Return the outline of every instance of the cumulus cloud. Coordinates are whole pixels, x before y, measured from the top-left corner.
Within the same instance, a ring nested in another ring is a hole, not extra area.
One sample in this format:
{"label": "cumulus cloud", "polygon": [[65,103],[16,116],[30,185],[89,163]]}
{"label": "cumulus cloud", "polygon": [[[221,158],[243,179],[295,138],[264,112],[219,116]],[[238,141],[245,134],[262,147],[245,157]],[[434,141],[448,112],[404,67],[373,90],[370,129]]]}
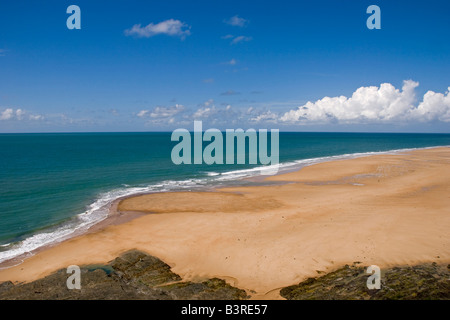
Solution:
{"label": "cumulus cloud", "polygon": [[215,106],[211,106],[213,107],[202,107],[198,109],[197,110],[193,115],[193,118],[198,119],[202,118],[206,118],[216,113],[217,110],[216,110]]}
{"label": "cumulus cloud", "polygon": [[148,110],[141,110],[141,111],[137,113],[137,116],[142,118],[143,117],[150,111]]}
{"label": "cumulus cloud", "polygon": [[16,118],[19,120],[22,120],[25,114],[25,112],[21,109],[17,109],[15,113],[16,114]]}
{"label": "cumulus cloud", "polygon": [[152,37],[156,35],[162,34],[166,35],[179,37],[183,39],[191,34],[190,31],[190,26],[178,20],[173,19],[169,19],[156,24],[151,23],[144,27],[141,26],[141,24],[136,24],[130,29],[125,30],[125,35],[130,36],[144,37],[147,38]]}
{"label": "cumulus cloud", "polygon": [[[269,110],[270,111],[265,111],[250,118],[250,121],[257,122],[277,122],[278,118],[278,116],[277,114],[272,112]],[[248,112],[252,113],[252,110],[248,110]]]}
{"label": "cumulus cloud", "polygon": [[420,104],[416,105],[415,89],[420,83],[410,80],[405,80],[403,84],[402,90],[396,89],[391,83],[384,83],[379,86],[361,87],[356,90],[349,98],[344,96],[334,97],[325,97],[314,102],[308,102],[294,110],[290,110],[282,115],[279,120],[283,122],[303,124],[301,123],[320,123],[335,122],[347,124],[358,123],[387,123],[395,121],[430,121],[437,120],[446,122],[450,122],[450,102],[449,93],[443,94],[429,91],[424,95],[423,100]]}
{"label": "cumulus cloud", "polygon": [[212,124],[229,123],[235,123],[239,117],[240,113],[233,110],[232,105],[227,105],[224,107],[215,107],[214,100],[210,99],[201,105],[193,114],[191,118],[195,120],[203,120],[207,121]]}
{"label": "cumulus cloud", "polygon": [[440,93],[436,93],[432,91],[429,91],[424,95],[423,100],[418,106],[418,107],[412,110],[411,113],[412,118],[419,119],[422,121],[429,121],[438,120],[444,122],[450,122],[450,87],[448,87],[448,91],[444,94]]}
{"label": "cumulus cloud", "polygon": [[238,16],[239,15],[236,15],[228,19],[225,19],[224,22],[225,23],[230,25],[233,26],[243,27],[247,25],[249,21],[243,18]]}
{"label": "cumulus cloud", "polygon": [[216,110],[213,99],[209,99],[202,104],[199,109],[195,110],[197,111],[193,113],[192,117],[195,119],[206,118],[214,114],[216,114]]}
{"label": "cumulus cloud", "polygon": [[169,107],[162,107],[158,106],[152,110],[143,110],[139,111],[136,115],[141,118],[159,119],[170,118],[171,118],[180,113],[185,109],[183,105],[177,104],[175,106]]}
{"label": "cumulus cloud", "polygon": [[9,108],[7,108],[7,109],[3,111],[0,115],[0,120],[8,120],[12,118],[14,114],[14,113],[13,109]]}
{"label": "cumulus cloud", "polygon": [[4,111],[0,112],[0,120],[42,120],[44,117],[41,115],[37,115],[31,114],[19,108],[17,109],[10,108],[6,108]]}

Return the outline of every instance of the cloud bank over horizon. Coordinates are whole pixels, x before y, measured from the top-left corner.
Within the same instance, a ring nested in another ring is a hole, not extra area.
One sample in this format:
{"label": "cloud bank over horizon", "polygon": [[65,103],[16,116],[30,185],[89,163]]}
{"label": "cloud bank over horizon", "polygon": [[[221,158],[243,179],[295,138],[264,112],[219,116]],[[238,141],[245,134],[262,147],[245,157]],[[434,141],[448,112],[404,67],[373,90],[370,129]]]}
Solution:
{"label": "cloud bank over horizon", "polygon": [[[250,125],[261,124],[296,127],[312,125],[353,125],[380,124],[390,126],[401,125],[411,123],[431,123],[437,121],[443,123],[450,123],[450,89],[444,93],[440,93],[428,90],[418,102],[415,90],[420,84],[412,80],[404,80],[401,90],[389,83],[383,83],[379,86],[373,86],[361,87],[355,90],[350,97],[343,96],[331,97],[326,96],[314,102],[310,101],[293,109],[278,112],[266,107],[258,108],[250,105],[245,108],[237,108],[228,103],[223,106],[216,106],[215,101],[211,98],[196,108],[187,108],[178,106],[170,107],[157,107],[152,110],[142,110],[136,115],[141,118],[170,118],[170,124],[186,124],[186,121],[203,120],[212,124],[233,124],[242,123]],[[229,90],[220,96],[231,96],[239,93]],[[162,110],[166,117],[156,117]]]}
{"label": "cloud bank over horizon", "polygon": [[[431,128],[437,123],[446,132],[450,132],[447,127],[450,122],[450,86],[445,93],[436,92],[429,90],[421,97],[417,97],[416,90],[420,83],[412,80],[404,80],[402,88],[398,89],[390,83],[383,83],[378,86],[363,86],[358,88],[348,97],[343,95],[332,97],[326,96],[315,101],[309,101],[295,108],[293,103],[259,103],[255,105],[249,102],[239,104],[225,103],[221,100],[242,94],[231,90],[221,93],[219,102],[211,98],[197,105],[175,104],[174,105],[149,107],[132,111],[125,108],[120,111],[114,109],[115,123],[134,123],[135,129],[141,125],[142,129],[159,127],[166,129],[189,126],[195,120],[202,120],[207,125],[223,128],[228,127],[277,127],[281,129],[296,130],[304,130],[310,128],[317,130],[325,130],[356,127],[358,131],[370,124],[384,129],[413,128],[417,124],[423,124]],[[93,118],[72,118],[68,115],[34,114],[22,108],[0,107],[0,123],[40,120],[51,120],[52,125],[58,123],[67,124],[69,118],[71,124],[77,124],[82,125],[88,123],[95,126],[97,120]],[[42,121],[43,126],[48,122]]]}
{"label": "cloud bank over horizon", "polygon": [[45,118],[41,115],[38,115],[32,114],[20,108],[16,109],[11,108],[7,108],[2,111],[0,111],[0,121],[11,120],[20,120],[18,121],[25,120],[42,120]]}
{"label": "cloud bank over horizon", "polygon": [[295,124],[328,123],[354,124],[375,123],[388,123],[412,121],[423,122],[437,121],[450,122],[450,98],[449,93],[450,89],[444,94],[431,91],[426,92],[421,102],[416,104],[415,88],[419,86],[419,83],[412,80],[404,80],[402,90],[396,89],[391,83],[384,83],[379,86],[361,87],[354,91],[351,97],[348,98],[344,96],[334,97],[325,97],[314,102],[310,101],[296,109],[288,111],[279,117],[279,122]]}

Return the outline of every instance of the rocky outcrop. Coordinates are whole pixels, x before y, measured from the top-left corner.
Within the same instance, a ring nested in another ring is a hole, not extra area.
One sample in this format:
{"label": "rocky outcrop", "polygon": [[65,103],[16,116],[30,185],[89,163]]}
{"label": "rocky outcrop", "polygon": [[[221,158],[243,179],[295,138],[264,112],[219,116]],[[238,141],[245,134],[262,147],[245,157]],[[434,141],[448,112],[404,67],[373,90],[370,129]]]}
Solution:
{"label": "rocky outcrop", "polygon": [[356,299],[361,300],[435,300],[450,299],[450,273],[449,266],[436,265],[436,263],[413,266],[395,267],[390,269],[382,270],[381,275],[381,288],[369,290],[366,285],[369,275],[365,272],[367,268],[360,266],[356,263],[351,266],[347,266],[317,278],[310,278],[296,285],[283,288],[280,292],[281,296],[289,300],[309,300],[313,299],[342,300]]}
{"label": "rocky outcrop", "polygon": [[115,299],[150,300],[176,300],[191,299],[213,300],[217,299],[232,300],[246,299],[247,295],[245,291],[231,286],[223,280],[215,278],[202,282],[182,282],[181,277],[171,271],[170,266],[157,258],[139,251],[133,250],[122,255],[106,265],[93,265],[81,267],[81,289],[68,289],[66,283],[69,276],[64,268],[44,278],[29,283],[17,284],[8,281],[0,284],[0,299],[7,300],[14,300],[49,299],[53,300],[66,299],[101,300]]}
{"label": "rocky outcrop", "polygon": [[[105,265],[81,266],[81,289],[69,290],[66,285],[68,274],[62,269],[46,277],[30,283],[14,284],[9,281],[0,283],[0,300],[21,300],[42,299],[59,300],[63,299],[104,300],[124,299],[131,300],[239,300],[249,298],[245,291],[229,285],[222,279],[214,278],[201,282],[183,282],[180,276],[171,271],[171,267],[159,259],[134,249],[124,254]],[[367,268],[355,263],[351,266],[347,265],[335,271],[316,278],[310,278],[298,284],[281,289],[280,295],[289,300],[325,299],[330,300],[371,300],[390,299],[394,300],[409,299],[446,299],[450,299],[450,266],[439,265],[435,263],[391,268],[381,271],[381,289],[369,290],[366,285],[369,275],[365,272]]]}

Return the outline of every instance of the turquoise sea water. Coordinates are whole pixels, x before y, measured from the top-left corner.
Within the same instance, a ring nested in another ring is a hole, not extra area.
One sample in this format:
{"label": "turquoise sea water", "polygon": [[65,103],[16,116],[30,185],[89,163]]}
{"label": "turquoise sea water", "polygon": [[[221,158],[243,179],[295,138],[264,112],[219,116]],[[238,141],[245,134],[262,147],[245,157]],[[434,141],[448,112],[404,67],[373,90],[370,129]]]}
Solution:
{"label": "turquoise sea water", "polygon": [[[0,262],[53,242],[62,240],[73,234],[74,230],[82,231],[106,217],[110,203],[119,197],[141,192],[158,192],[174,190],[191,190],[223,185],[252,183],[241,179],[260,174],[260,170],[251,170],[256,166],[244,165],[174,165],[171,160],[171,150],[176,143],[170,140],[171,133],[74,133],[70,134],[0,134]],[[293,169],[315,162],[394,150],[450,145],[450,134],[401,134],[379,133],[280,133],[280,161],[282,170]]]}

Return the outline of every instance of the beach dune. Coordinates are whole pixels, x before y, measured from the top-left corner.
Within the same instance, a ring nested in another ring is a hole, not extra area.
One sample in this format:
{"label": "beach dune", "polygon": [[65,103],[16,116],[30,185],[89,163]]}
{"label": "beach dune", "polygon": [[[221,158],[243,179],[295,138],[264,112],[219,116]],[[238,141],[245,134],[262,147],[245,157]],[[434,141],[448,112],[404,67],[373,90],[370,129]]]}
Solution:
{"label": "beach dune", "polygon": [[353,159],[326,162],[309,166],[298,171],[270,177],[266,179],[277,184],[265,186],[226,188],[208,192],[177,192],[141,195],[121,200],[111,218],[133,214],[137,218],[118,224],[105,224],[88,233],[45,249],[16,266],[0,270],[0,281],[32,281],[66,266],[109,262],[127,250],[138,249],[160,258],[185,280],[198,280],[215,277],[221,278],[233,285],[246,290],[254,298],[279,299],[279,289],[297,283],[322,271],[327,272],[357,261],[367,265],[386,267],[427,262],[450,263],[450,149],[445,147],[411,151],[400,154],[367,156]]}

